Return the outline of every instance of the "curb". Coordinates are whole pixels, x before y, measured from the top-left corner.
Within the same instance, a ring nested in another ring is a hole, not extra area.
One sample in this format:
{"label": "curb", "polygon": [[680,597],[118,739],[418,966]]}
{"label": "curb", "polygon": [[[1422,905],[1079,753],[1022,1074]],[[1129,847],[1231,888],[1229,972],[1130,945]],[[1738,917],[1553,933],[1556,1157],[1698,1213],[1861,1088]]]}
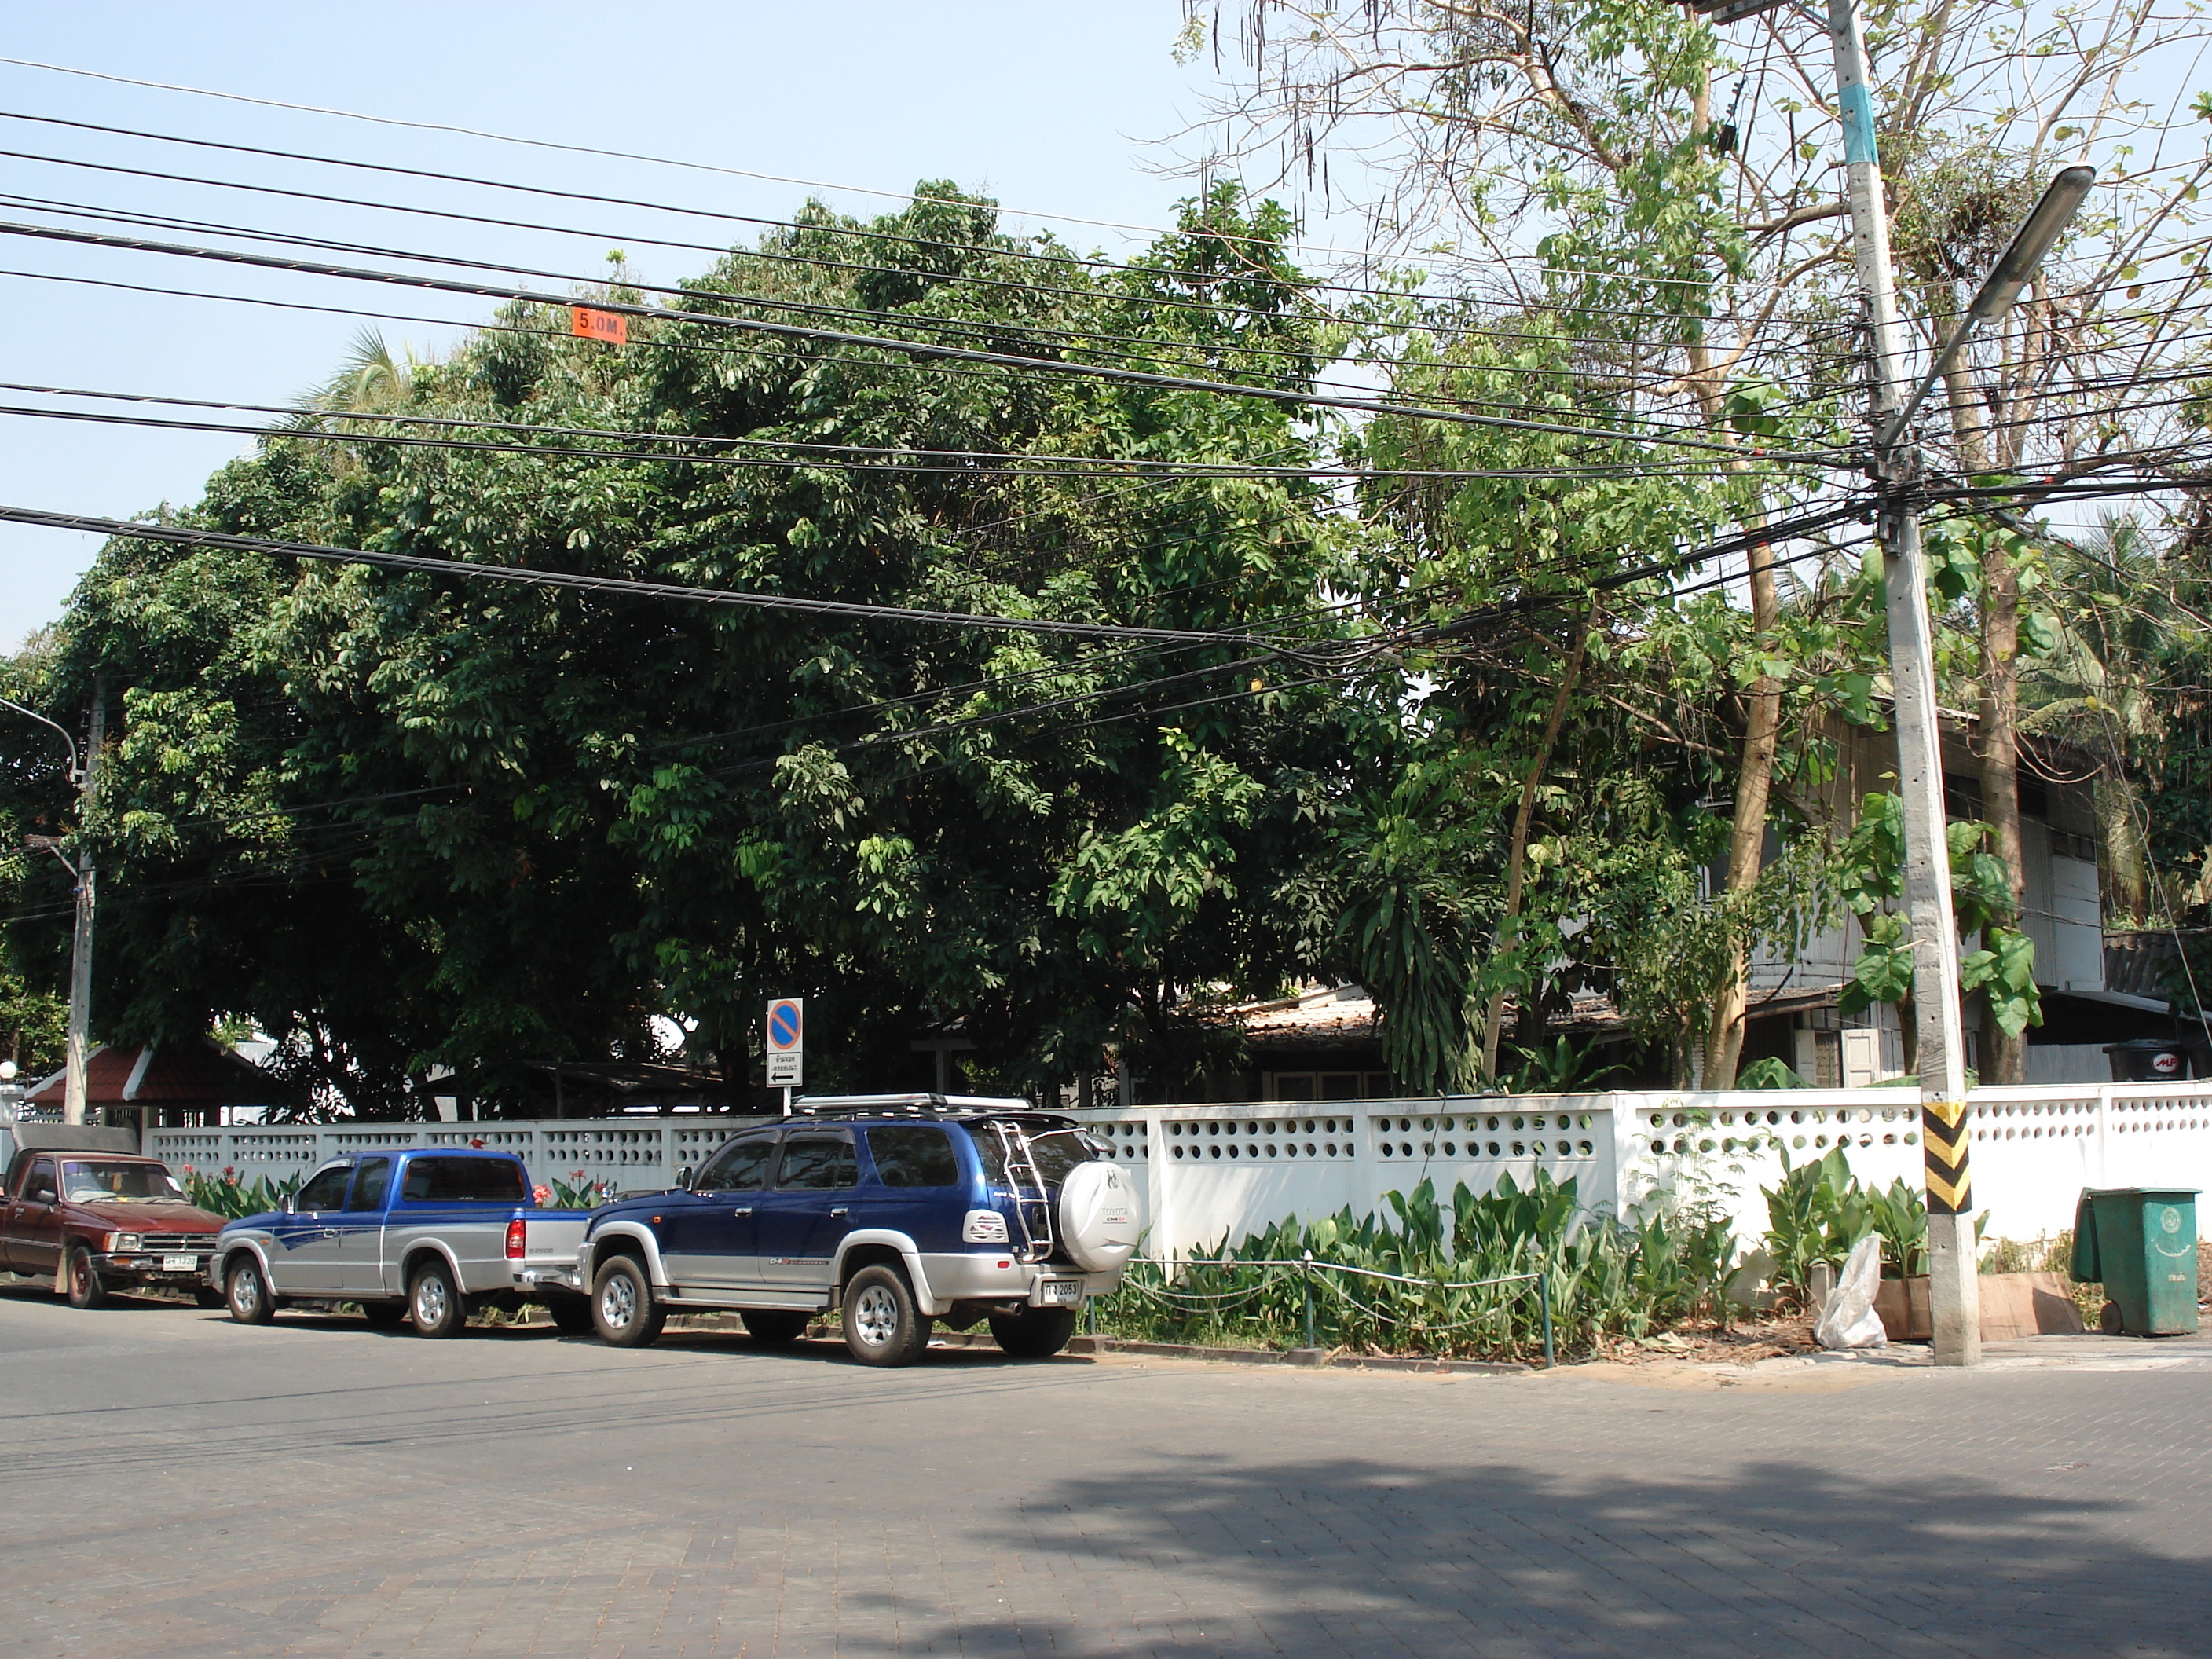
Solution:
{"label": "curb", "polygon": [[[1073,1358],[1112,1353],[1192,1359],[1220,1364],[1381,1370],[1429,1374],[1519,1375],[1541,1369],[1518,1363],[1450,1360],[1414,1357],[1361,1356],[1318,1349],[1265,1350],[1168,1343],[1079,1334],[1070,1338],[1064,1353]],[[939,1330],[931,1334],[931,1347],[998,1352],[997,1346],[986,1331],[962,1332]],[[840,1328],[823,1322],[808,1327],[808,1339],[839,1340]]]}
{"label": "curb", "polygon": [[1066,1351],[1071,1354],[1124,1353],[1188,1358],[1220,1363],[1434,1374],[1519,1375],[1538,1369],[1518,1362],[1466,1361],[1415,1357],[1367,1356],[1316,1349],[1258,1350],[1155,1342],[1109,1337],[1080,1335],[1072,1338]]}

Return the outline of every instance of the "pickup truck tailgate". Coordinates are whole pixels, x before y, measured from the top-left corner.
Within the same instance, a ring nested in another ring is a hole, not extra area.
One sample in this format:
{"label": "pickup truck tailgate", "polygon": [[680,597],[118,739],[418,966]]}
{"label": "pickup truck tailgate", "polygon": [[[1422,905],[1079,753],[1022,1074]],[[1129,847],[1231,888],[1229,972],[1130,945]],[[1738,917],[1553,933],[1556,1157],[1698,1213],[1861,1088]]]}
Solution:
{"label": "pickup truck tailgate", "polygon": [[580,1276],[579,1257],[589,1222],[588,1211],[532,1211],[522,1212],[526,1236],[523,1258],[510,1261],[518,1285],[559,1285],[581,1291],[586,1288]]}

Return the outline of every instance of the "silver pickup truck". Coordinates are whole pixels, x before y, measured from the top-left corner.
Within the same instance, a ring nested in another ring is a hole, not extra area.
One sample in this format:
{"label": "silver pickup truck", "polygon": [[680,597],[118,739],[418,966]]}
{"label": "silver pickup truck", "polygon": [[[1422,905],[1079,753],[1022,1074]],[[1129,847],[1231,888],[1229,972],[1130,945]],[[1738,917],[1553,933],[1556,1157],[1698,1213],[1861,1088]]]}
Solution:
{"label": "silver pickup truck", "polygon": [[334,1160],[318,1169],[280,1210],[234,1220],[222,1228],[210,1261],[209,1279],[240,1323],[266,1323],[286,1302],[356,1302],[372,1325],[392,1327],[408,1318],[421,1335],[456,1335],[477,1308],[542,1304],[564,1334],[587,1333],[593,1326],[577,1265],[589,1212],[538,1209],[526,1166],[511,1154],[475,1149],[362,1152]]}

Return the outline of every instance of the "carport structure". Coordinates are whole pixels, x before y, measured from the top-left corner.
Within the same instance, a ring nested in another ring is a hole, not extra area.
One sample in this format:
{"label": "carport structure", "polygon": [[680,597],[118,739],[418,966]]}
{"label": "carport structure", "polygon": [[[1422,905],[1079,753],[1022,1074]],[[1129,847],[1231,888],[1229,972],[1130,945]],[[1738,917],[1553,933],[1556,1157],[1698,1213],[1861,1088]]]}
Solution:
{"label": "carport structure", "polygon": [[[227,1108],[266,1108],[295,1103],[290,1091],[276,1079],[210,1037],[200,1036],[183,1041],[101,1046],[87,1060],[87,1121],[139,1129],[220,1125]],[[25,1107],[58,1114],[65,1097],[65,1073],[58,1072],[33,1086],[25,1097]]]}

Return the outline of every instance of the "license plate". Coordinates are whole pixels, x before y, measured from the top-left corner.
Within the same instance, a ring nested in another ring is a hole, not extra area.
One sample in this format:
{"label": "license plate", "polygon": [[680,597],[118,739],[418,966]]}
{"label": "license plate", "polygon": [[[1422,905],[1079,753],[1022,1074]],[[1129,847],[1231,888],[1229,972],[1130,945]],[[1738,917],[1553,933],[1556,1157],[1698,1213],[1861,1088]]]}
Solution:
{"label": "license plate", "polygon": [[1047,1280],[1042,1286],[1042,1300],[1047,1304],[1073,1304],[1080,1303],[1083,1299],[1084,1282],[1080,1280]]}
{"label": "license plate", "polygon": [[161,1267],[164,1272],[191,1272],[197,1270],[199,1264],[198,1257],[191,1255],[165,1255],[161,1260]]}

